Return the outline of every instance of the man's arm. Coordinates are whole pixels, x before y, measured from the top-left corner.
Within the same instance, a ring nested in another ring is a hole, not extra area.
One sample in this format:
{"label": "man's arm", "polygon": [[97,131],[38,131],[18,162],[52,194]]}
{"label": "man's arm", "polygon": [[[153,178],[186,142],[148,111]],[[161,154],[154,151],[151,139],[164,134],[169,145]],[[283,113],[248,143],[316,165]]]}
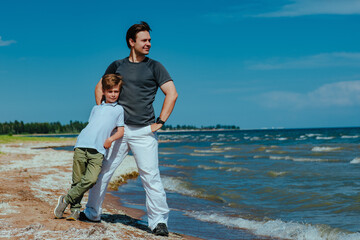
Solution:
{"label": "man's arm", "polygon": [[[173,81],[169,81],[160,86],[160,88],[165,95],[165,97],[160,115],[160,119],[165,122],[169,117],[172,112],[176,102],[178,95],[174,84]],[[151,125],[151,129],[153,133],[154,132],[160,129],[163,125],[164,124],[159,124],[155,123]]]}
{"label": "man's arm", "polygon": [[102,98],[103,94],[102,85],[102,77],[99,82],[97,84],[95,88],[95,100],[97,105],[100,105],[101,103]]}
{"label": "man's arm", "polygon": [[113,141],[114,141],[122,137],[123,137],[124,133],[124,127],[117,127],[117,132],[105,140],[104,147],[106,149],[110,148]]}

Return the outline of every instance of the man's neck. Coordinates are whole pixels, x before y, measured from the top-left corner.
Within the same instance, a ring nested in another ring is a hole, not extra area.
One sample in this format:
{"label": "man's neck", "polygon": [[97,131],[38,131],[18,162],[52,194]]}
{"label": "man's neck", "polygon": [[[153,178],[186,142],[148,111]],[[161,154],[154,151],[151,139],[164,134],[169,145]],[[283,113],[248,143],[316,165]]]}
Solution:
{"label": "man's neck", "polygon": [[136,63],[141,62],[145,59],[146,56],[144,55],[140,55],[135,53],[135,51],[131,51],[129,57],[129,61],[132,62]]}

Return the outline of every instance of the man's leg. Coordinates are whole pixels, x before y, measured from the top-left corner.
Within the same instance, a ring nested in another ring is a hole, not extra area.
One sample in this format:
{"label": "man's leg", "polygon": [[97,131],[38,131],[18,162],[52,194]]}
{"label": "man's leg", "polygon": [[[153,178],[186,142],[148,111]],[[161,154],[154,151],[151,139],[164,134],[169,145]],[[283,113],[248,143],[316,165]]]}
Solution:
{"label": "man's leg", "polygon": [[[80,210],[81,206],[81,201],[85,192],[87,191],[95,184],[99,174],[100,173],[103,160],[103,154],[99,153],[94,149],[75,149],[81,152],[81,158],[77,158],[78,161],[74,161],[73,184],[71,188],[65,198],[65,201],[71,204],[71,211]],[[76,167],[75,164],[81,165]],[[80,181],[77,180],[80,178]]]}
{"label": "man's leg", "polygon": [[[146,203],[148,220],[149,229],[154,230],[158,223],[164,223],[167,225],[169,210],[166,200],[166,196],[160,176],[158,165],[158,143],[154,133],[152,133],[149,125],[148,127],[134,128],[131,132],[131,138],[128,139],[129,146],[133,153],[138,167],[140,176],[146,195]],[[127,128],[125,131],[129,131]]]}
{"label": "man's leg", "polygon": [[124,137],[114,142],[108,153],[105,157],[101,171],[98,177],[96,184],[90,189],[87,203],[84,212],[87,218],[93,221],[100,221],[101,217],[102,209],[102,203],[103,203],[108,185],[111,178],[116,169],[121,163],[124,158],[128,152],[128,148],[125,137],[126,133],[125,133]]}

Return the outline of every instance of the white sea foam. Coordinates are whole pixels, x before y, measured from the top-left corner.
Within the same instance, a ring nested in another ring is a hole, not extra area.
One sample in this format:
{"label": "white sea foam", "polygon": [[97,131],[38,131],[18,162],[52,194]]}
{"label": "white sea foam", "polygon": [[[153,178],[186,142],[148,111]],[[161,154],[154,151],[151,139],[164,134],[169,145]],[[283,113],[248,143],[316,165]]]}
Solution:
{"label": "white sea foam", "polygon": [[316,152],[328,152],[340,150],[343,148],[339,147],[314,147],[310,150]]}
{"label": "white sea foam", "polygon": [[206,170],[221,170],[230,172],[234,172],[249,171],[249,169],[240,167],[222,167],[224,166],[219,167],[215,167],[203,165],[198,165],[198,169],[199,168]]}
{"label": "white sea foam", "polygon": [[231,159],[240,157],[237,155],[224,155],[224,158]]}
{"label": "white sea foam", "polygon": [[330,140],[336,138],[332,136],[333,137],[319,137],[319,136],[315,138],[318,140]]}
{"label": "white sea foam", "polygon": [[183,194],[193,196],[198,196],[202,193],[195,190],[191,190],[186,182],[176,178],[172,177],[162,177],[162,181],[165,189],[169,191],[177,192]]}
{"label": "white sea foam", "polygon": [[223,150],[219,150],[215,148],[214,149],[200,150],[195,149],[194,152],[199,153],[220,153],[224,152]]}
{"label": "white sea foam", "polygon": [[360,162],[360,157],[358,157],[356,158],[349,162],[352,164],[359,164]]}
{"label": "white sea foam", "polygon": [[250,170],[246,168],[236,167],[232,167],[234,168],[229,168],[225,170],[228,172],[237,172],[248,171]]}
{"label": "white sea foam", "polygon": [[322,134],[314,134],[310,133],[305,135],[308,137],[322,136],[320,135]]}
{"label": "white sea foam", "polygon": [[298,162],[333,162],[338,160],[321,159],[319,158],[294,158],[291,160]]}
{"label": "white sea foam", "polygon": [[160,155],[169,155],[176,154],[176,152],[159,152]]}
{"label": "white sea foam", "polygon": [[1,202],[0,205],[0,215],[5,215],[15,213],[19,213],[17,212],[19,211],[15,210],[19,208],[16,206],[12,206],[5,202]]}
{"label": "white sea foam", "polygon": [[268,236],[274,238],[279,238],[299,240],[360,240],[360,233],[354,233],[342,232],[337,229],[334,229],[328,226],[320,225],[303,224],[294,222],[284,222],[280,220],[258,221],[234,217],[225,216],[215,213],[211,214],[203,212],[191,212],[187,211],[186,215],[202,221],[216,223],[230,227],[246,229],[257,235],[264,236]]}
{"label": "white sea foam", "polygon": [[188,155],[195,156],[215,156],[211,154],[200,153],[191,153]]}
{"label": "white sea foam", "polygon": [[269,158],[273,160],[290,160],[298,162],[323,162],[338,161],[336,160],[323,159],[317,158],[296,158],[288,156],[270,156]]}
{"label": "white sea foam", "polygon": [[258,137],[253,137],[249,139],[252,141],[257,141],[261,139]]}
{"label": "white sea foam", "polygon": [[289,156],[270,156],[269,158],[273,160],[292,160],[293,158]]}
{"label": "white sea foam", "polygon": [[276,138],[276,140],[281,141],[287,140],[289,138],[282,137],[280,138]]}
{"label": "white sea foam", "polygon": [[359,138],[360,136],[358,135],[351,136],[343,135],[345,136],[340,137],[344,139],[353,138]]}
{"label": "white sea foam", "polygon": [[224,145],[224,143],[220,143],[216,142],[215,143],[211,143],[211,146],[219,146]]}

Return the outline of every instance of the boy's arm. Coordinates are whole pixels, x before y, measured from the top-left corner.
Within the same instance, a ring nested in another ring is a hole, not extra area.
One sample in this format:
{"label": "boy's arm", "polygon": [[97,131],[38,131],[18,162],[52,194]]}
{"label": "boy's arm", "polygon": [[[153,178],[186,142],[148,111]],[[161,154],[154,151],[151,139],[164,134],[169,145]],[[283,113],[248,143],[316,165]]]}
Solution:
{"label": "boy's arm", "polygon": [[102,77],[99,82],[97,84],[95,88],[95,96],[96,104],[99,105],[101,104],[102,96],[103,96],[102,83]]}
{"label": "boy's arm", "polygon": [[117,132],[105,140],[104,147],[106,149],[110,148],[113,141],[114,141],[122,137],[123,137],[124,133],[124,128],[123,126],[121,127],[117,127]]}

